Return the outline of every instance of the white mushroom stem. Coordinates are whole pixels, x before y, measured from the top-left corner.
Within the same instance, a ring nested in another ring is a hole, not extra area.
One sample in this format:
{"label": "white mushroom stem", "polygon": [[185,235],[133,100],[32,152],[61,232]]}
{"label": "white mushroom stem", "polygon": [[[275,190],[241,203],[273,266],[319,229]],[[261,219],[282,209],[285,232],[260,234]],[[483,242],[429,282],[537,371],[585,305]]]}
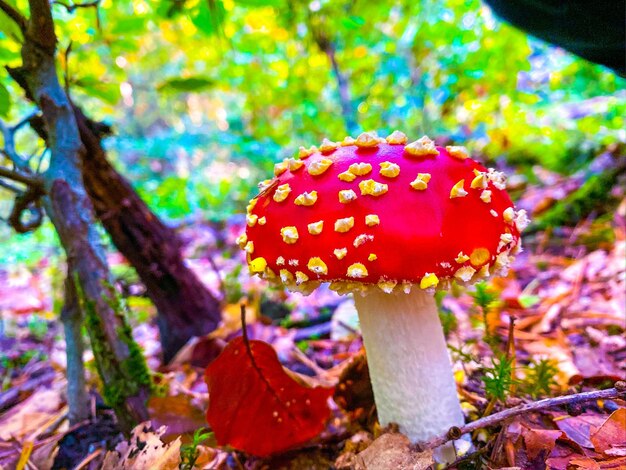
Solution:
{"label": "white mushroom stem", "polygon": [[445,339],[433,295],[418,288],[407,294],[402,292],[387,294],[373,287],[364,295],[355,294],[355,302],[360,321],[379,420],[382,426],[397,422],[401,431],[414,443],[424,442],[446,433],[452,426],[463,426],[464,420],[457,393]]}

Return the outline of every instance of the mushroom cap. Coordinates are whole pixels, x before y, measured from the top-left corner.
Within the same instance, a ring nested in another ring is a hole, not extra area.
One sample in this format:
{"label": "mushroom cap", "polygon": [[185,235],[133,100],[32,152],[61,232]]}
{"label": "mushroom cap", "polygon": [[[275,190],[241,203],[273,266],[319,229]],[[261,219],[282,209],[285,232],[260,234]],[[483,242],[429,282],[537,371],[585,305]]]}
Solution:
{"label": "mushroom cap", "polygon": [[426,136],[407,145],[405,135],[396,131],[385,140],[372,133],[361,134],[357,139],[346,138],[342,144],[324,141],[320,148],[300,149],[300,159],[288,159],[276,165],[274,179],[264,182],[262,191],[248,206],[246,233],[240,237],[239,244],[248,252],[249,271],[284,284],[293,290],[310,291],[322,282],[330,282],[332,288],[340,292],[354,291],[373,284],[390,293],[399,284],[406,290],[417,283],[422,289],[443,288],[453,279],[463,283],[471,283],[507,269],[513,254],[520,246],[520,233],[528,221],[524,211],[515,211],[505,188],[505,176],[501,173],[484,167],[469,157],[463,147],[437,147]]}

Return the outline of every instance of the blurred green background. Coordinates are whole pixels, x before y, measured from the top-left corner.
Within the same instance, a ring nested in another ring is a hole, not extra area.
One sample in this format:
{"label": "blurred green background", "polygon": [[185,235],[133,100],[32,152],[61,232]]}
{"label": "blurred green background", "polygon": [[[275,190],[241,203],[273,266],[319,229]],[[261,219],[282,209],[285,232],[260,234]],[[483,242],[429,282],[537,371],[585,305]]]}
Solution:
{"label": "blurred green background", "polygon": [[[509,165],[533,182],[535,165],[566,175],[582,169],[603,149],[626,140],[626,81],[611,72],[530,37],[501,22],[478,0],[450,0],[417,2],[322,0],[307,2],[287,0],[199,0],[143,1],[103,0],[97,8],[54,8],[59,38],[60,74],[64,77],[73,99],[94,118],[112,124],[116,134],[105,141],[111,159],[157,213],[170,221],[211,219],[220,221],[243,211],[259,180],[266,179],[274,162],[293,154],[300,145],[318,144],[325,137],[338,140],[366,129],[385,134],[397,128],[415,139],[425,133],[442,140],[464,144],[483,161]],[[57,252],[53,230],[46,225],[33,234],[18,236],[0,223],[0,266],[18,262],[31,263]],[[0,118],[13,123],[31,109],[4,69],[0,69]],[[0,63],[19,65],[19,33],[0,12]],[[20,135],[21,148],[35,154],[42,151],[30,134]],[[0,190],[0,216],[6,216],[11,206],[10,194]],[[12,1],[25,12],[25,0]]]}

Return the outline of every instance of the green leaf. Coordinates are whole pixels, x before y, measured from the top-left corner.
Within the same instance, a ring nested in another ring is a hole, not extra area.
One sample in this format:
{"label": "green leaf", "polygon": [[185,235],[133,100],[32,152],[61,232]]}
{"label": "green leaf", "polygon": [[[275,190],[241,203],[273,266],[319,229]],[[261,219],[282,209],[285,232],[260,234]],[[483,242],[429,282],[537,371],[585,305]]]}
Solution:
{"label": "green leaf", "polygon": [[191,18],[193,24],[201,31],[207,35],[210,36],[220,33],[222,29],[225,18],[225,10],[221,0],[201,0],[199,4],[197,13]]}
{"label": "green leaf", "polygon": [[[2,34],[8,37],[13,37],[21,39],[23,38],[21,31],[15,22],[8,16],[4,12],[0,10],[0,37],[2,37]],[[7,0],[7,3],[15,9],[19,11],[16,4],[15,0]]]}
{"label": "green leaf", "polygon": [[11,107],[11,99],[10,94],[6,87],[0,83],[0,116],[6,117]]}
{"label": "green leaf", "polygon": [[237,0],[235,4],[250,7],[266,7],[270,6],[273,7],[278,7],[284,5],[283,0]]}
{"label": "green leaf", "polygon": [[81,89],[90,96],[101,99],[103,101],[114,106],[119,101],[120,93],[118,85],[106,82],[92,76],[86,76],[78,79],[73,82],[73,85]]}
{"label": "green leaf", "polygon": [[133,17],[123,18],[117,21],[111,28],[110,33],[113,34],[123,36],[136,36],[142,33],[146,32],[147,17],[135,16]]}
{"label": "green leaf", "polygon": [[539,296],[533,295],[520,295],[518,299],[518,301],[523,308],[528,308],[533,306],[539,303],[541,299]]}
{"label": "green leaf", "polygon": [[173,78],[165,81],[158,86],[158,91],[188,92],[195,92],[213,87],[215,85],[215,81],[209,78],[198,76],[191,76],[193,77],[181,78]]}

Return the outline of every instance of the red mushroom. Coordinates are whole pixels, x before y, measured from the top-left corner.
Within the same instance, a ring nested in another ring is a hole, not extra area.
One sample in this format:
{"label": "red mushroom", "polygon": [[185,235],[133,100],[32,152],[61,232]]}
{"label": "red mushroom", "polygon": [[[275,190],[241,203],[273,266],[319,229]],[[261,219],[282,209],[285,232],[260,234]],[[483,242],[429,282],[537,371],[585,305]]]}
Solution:
{"label": "red mushroom", "polygon": [[464,423],[433,292],[446,287],[454,280],[465,285],[506,270],[514,252],[520,248],[520,232],[527,223],[525,211],[516,211],[505,189],[505,178],[502,173],[484,167],[470,157],[463,147],[438,147],[426,136],[410,144],[401,132],[395,131],[384,140],[373,133],[363,133],[356,139],[348,137],[340,144],[325,140],[319,148],[300,148],[299,159],[288,159],[276,165],[274,179],[263,182],[261,192],[248,206],[246,233],[240,237],[240,244],[247,252],[250,271],[299,291],[310,292],[324,281],[339,293],[354,293],[367,355],[380,425],[395,423],[414,442],[424,442]]}

